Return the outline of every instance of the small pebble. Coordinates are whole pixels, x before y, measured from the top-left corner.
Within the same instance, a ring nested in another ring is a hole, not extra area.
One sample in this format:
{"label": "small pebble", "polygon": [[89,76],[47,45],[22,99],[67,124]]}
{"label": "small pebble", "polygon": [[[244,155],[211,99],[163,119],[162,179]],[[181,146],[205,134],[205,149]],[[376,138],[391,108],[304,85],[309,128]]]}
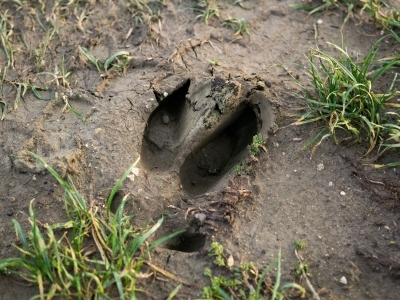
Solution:
{"label": "small pebble", "polygon": [[166,93],[165,91],[163,94],[164,97],[167,97],[168,95],[167,91]]}
{"label": "small pebble", "polygon": [[347,194],[343,191],[341,191],[340,194],[341,195],[343,196]]}
{"label": "small pebble", "polygon": [[317,22],[318,26],[319,25],[323,23],[323,20],[322,19],[318,19]]}
{"label": "small pebble", "polygon": [[262,249],[261,252],[261,254],[265,255],[266,254],[266,250],[264,249]]}
{"label": "small pebble", "polygon": [[272,85],[270,81],[266,80],[264,80],[265,85],[269,88],[271,88]]}
{"label": "small pebble", "polygon": [[324,169],[324,165],[321,163],[317,165],[317,170],[320,171]]}
{"label": "small pebble", "polygon": [[339,282],[345,285],[347,285],[347,281],[346,277],[342,276],[339,281],[341,281]]}
{"label": "small pebble", "polygon": [[230,269],[234,264],[234,259],[232,255],[230,254],[228,258],[227,259],[227,264]]}
{"label": "small pebble", "polygon": [[206,219],[206,215],[203,213],[196,213],[195,216],[195,218],[199,220],[202,225]]}
{"label": "small pebble", "polygon": [[168,116],[169,115],[164,114],[162,117],[162,121],[164,124],[168,124],[170,120]]}
{"label": "small pebble", "polygon": [[103,133],[103,129],[101,128],[96,128],[94,132],[95,132],[96,135],[101,135],[99,134]]}
{"label": "small pebble", "polygon": [[52,194],[54,192],[54,188],[50,188],[49,190]]}
{"label": "small pebble", "polygon": [[264,90],[266,86],[264,82],[262,81],[258,81],[256,85],[256,89],[260,90]]}
{"label": "small pebble", "polygon": [[13,209],[12,208],[8,208],[6,212],[7,216],[12,216],[13,214]]}

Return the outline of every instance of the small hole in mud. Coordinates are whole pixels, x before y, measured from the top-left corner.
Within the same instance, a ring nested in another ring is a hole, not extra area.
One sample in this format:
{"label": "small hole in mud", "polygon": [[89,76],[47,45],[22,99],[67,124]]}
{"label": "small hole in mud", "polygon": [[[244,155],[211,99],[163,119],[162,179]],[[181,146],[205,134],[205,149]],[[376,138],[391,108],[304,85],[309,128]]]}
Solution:
{"label": "small hole in mud", "polygon": [[167,249],[174,250],[182,252],[187,252],[187,253],[199,251],[204,247],[206,240],[206,236],[202,234],[198,233],[192,233],[184,232],[170,241],[169,242],[166,246]]}
{"label": "small hole in mud", "polygon": [[182,85],[178,87],[175,91],[166,97],[152,113],[150,116],[146,127],[142,144],[141,155],[142,164],[149,169],[166,170],[171,166],[175,154],[174,149],[179,143],[179,137],[182,131],[182,123],[181,121],[186,101],[186,96],[188,92],[190,84],[190,80],[186,80]]}
{"label": "small hole in mud", "polygon": [[207,191],[219,182],[220,179],[230,170],[242,160],[243,160],[248,153],[247,147],[252,141],[253,136],[257,134],[258,128],[257,116],[250,106],[244,106],[232,115],[232,119],[227,122],[227,126],[221,129],[217,135],[203,144],[192,152],[186,159],[180,169],[180,177],[182,185],[185,191],[190,194],[200,194]]}
{"label": "small hole in mud", "polygon": [[[113,214],[115,214],[118,208],[121,204],[123,200],[124,196],[125,198],[125,193],[122,191],[118,191],[114,196],[111,203],[110,209]],[[107,198],[108,200],[108,197]]]}

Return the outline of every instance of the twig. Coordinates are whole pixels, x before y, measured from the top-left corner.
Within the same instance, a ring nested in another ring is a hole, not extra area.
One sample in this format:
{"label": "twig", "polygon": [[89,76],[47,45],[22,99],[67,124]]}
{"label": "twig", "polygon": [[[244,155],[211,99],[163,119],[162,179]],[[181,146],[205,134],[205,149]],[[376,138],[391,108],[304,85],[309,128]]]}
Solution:
{"label": "twig", "polygon": [[364,174],[363,174],[366,179],[370,182],[372,183],[384,185],[384,183],[382,182],[375,181],[371,180]]}

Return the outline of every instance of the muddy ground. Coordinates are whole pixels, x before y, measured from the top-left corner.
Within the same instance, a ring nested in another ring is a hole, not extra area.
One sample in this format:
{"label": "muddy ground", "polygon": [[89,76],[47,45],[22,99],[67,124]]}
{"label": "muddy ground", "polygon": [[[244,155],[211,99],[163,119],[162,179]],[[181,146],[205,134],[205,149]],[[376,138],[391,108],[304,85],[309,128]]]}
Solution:
{"label": "muddy ground", "polygon": [[[14,247],[15,233],[10,219],[16,218],[24,229],[28,228],[27,212],[33,197],[39,220],[50,223],[64,220],[63,190],[45,170],[23,151],[29,150],[41,156],[64,177],[71,176],[86,198],[104,202],[114,183],[136,158],[141,154],[140,174],[133,182],[127,179],[119,196],[130,193],[131,197],[126,213],[136,215],[135,222],[140,225],[163,214],[169,214],[158,236],[186,228],[187,234],[156,250],[151,257],[154,263],[186,280],[186,284],[177,295],[177,299],[196,299],[208,279],[202,275],[205,267],[214,268],[205,251],[212,241],[219,241],[238,263],[252,261],[261,269],[282,251],[283,281],[300,281],[293,275],[296,260],[294,242],[303,240],[308,246],[300,253],[310,265],[310,280],[322,299],[398,299],[400,294],[400,230],[398,168],[374,170],[363,165],[362,156],[366,148],[348,140],[336,146],[331,140],[323,143],[310,160],[310,150],[302,148],[321,125],[289,126],[294,120],[287,116],[305,108],[305,104],[293,96],[297,89],[288,75],[275,65],[284,64],[304,82],[308,81],[303,72],[289,63],[305,63],[305,55],[313,45],[330,52],[327,42],[342,43],[341,25],[346,13],[339,9],[307,18],[305,13],[288,6],[295,1],[244,1],[249,10],[230,5],[221,11],[221,20],[228,16],[246,19],[251,35],[234,35],[232,30],[220,26],[221,21],[212,18],[207,26],[188,9],[195,1],[170,1],[161,7],[161,17],[155,23],[136,26],[131,12],[124,7],[124,1],[94,1],[90,4],[82,3],[78,10],[91,12],[80,26],[65,26],[61,35],[48,44],[45,59],[46,68],[58,64],[63,54],[73,75],[70,87],[51,85],[50,92],[41,92],[52,101],[40,101],[30,91],[25,94],[18,109],[12,109],[17,87],[10,82],[32,77],[37,73],[37,63],[25,50],[38,48],[44,32],[32,30],[35,17],[8,0],[0,8],[15,18],[15,34],[25,40],[17,50],[15,68],[8,73],[9,82],[4,84],[2,98],[10,103],[8,112],[0,127],[0,258],[16,255]],[[381,34],[371,20],[353,17],[343,29],[343,40],[351,56],[364,55]],[[84,46],[102,61],[119,50],[129,51],[133,58],[125,73],[111,71],[100,76],[95,67],[80,58],[76,45]],[[0,275],[0,294],[3,299],[27,299],[38,292],[36,287],[23,286],[19,280]],[[247,146],[256,133],[262,133],[267,148],[253,161],[250,175],[235,176],[235,167],[248,156]],[[150,295],[155,299],[164,299],[177,283],[166,279],[153,281]],[[389,39],[380,46],[381,56],[399,51],[399,46]],[[86,118],[85,122],[73,112],[62,112],[66,100]],[[395,153],[389,153],[377,162],[399,159]],[[201,222],[194,216],[200,213],[207,217]],[[347,285],[338,282],[343,275],[347,278]],[[391,83],[381,80],[382,90]],[[47,11],[38,17],[45,22]],[[0,52],[0,59],[5,63],[5,54]],[[53,101],[56,91],[59,101]]]}

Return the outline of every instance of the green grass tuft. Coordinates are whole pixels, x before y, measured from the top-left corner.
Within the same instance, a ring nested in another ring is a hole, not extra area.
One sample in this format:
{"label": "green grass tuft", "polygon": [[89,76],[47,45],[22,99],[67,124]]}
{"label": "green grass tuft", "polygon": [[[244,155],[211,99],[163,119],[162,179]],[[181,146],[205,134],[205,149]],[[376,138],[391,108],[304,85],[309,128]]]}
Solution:
{"label": "green grass tuft", "polygon": [[263,137],[261,133],[260,133],[254,136],[253,137],[252,145],[251,143],[248,147],[251,155],[256,156],[260,153],[260,149],[265,150],[263,151],[267,152],[267,150],[264,144],[266,143],[263,141]]}
{"label": "green grass tuft", "polygon": [[[237,299],[255,300],[268,299],[269,295],[271,300],[282,299],[287,294],[296,291],[297,295],[304,298],[306,291],[303,287],[296,283],[291,283],[281,284],[281,251],[279,251],[277,258],[273,260],[270,264],[266,266],[260,274],[258,270],[253,263],[244,263],[239,266],[234,267],[233,260],[229,261],[224,254],[223,246],[217,242],[213,242],[209,250],[209,256],[215,257],[214,265],[225,268],[228,272],[226,276],[222,275],[217,276],[213,275],[210,269],[205,270],[204,275],[210,278],[211,285],[203,288],[201,294],[202,299],[222,299],[226,300]],[[267,275],[272,268],[276,269],[275,280],[273,286],[266,282]]]}
{"label": "green grass tuft", "polygon": [[316,13],[320,12],[325,11],[332,8],[338,8],[344,5],[346,8],[346,16],[343,22],[342,28],[346,24],[350,17],[354,15],[354,11],[356,7],[361,7],[360,11],[359,9],[360,18],[362,18],[365,11],[370,17],[372,17],[378,26],[386,28],[392,26],[400,28],[400,7],[393,7],[384,0],[321,0],[319,5],[315,6],[311,6],[302,4],[291,4],[290,6],[297,9],[301,9],[309,12],[308,17]]}
{"label": "green grass tuft", "polygon": [[[366,141],[369,145],[365,155],[370,154],[378,144],[381,147],[397,147],[400,130],[399,117],[397,111],[387,110],[392,107],[398,107],[398,104],[389,101],[398,91],[392,89],[393,84],[387,93],[379,94],[374,92],[373,85],[382,74],[395,65],[400,63],[399,59],[387,62],[381,67],[371,71],[379,43],[386,37],[381,37],[370,49],[362,61],[354,60],[350,57],[345,48],[329,43],[339,54],[339,59],[323,52],[316,48],[311,49],[308,59],[309,67],[303,67],[311,81],[311,88],[300,83],[297,79],[292,77],[304,93],[296,95],[307,102],[309,110],[292,125],[300,125],[323,120],[326,124],[306,146],[314,145],[312,149],[312,154],[324,139],[331,137],[338,144],[337,131],[343,131],[349,136],[360,142]],[[397,143],[389,143],[394,141]]]}
{"label": "green grass tuft", "polygon": [[[150,251],[167,240],[181,233],[177,232],[148,244],[147,241],[162,224],[163,218],[159,219],[154,225],[141,228],[134,228],[131,221],[132,217],[124,215],[123,210],[129,198],[125,196],[114,215],[110,210],[110,203],[126,177],[125,173],[117,183],[107,201],[106,214],[92,203],[88,203],[77,190],[70,178],[66,182],[49,166],[39,157],[32,153],[29,153],[45,166],[48,171],[52,174],[63,188],[65,193],[65,210],[68,218],[66,222],[46,226],[37,220],[32,200],[29,209],[29,219],[31,227],[26,236],[16,220],[12,220],[21,246],[14,246],[20,251],[20,256],[0,260],[0,271],[8,274],[18,275],[27,281],[39,287],[39,297],[43,299],[57,296],[69,298],[86,299],[112,299],[110,292],[118,293],[119,299],[136,298],[135,294],[142,291],[136,287],[141,277],[142,266],[149,256]],[[136,166],[139,160],[137,160],[130,169]],[[89,247],[94,242],[95,247]],[[177,289],[173,291],[176,295]]]}
{"label": "green grass tuft", "polygon": [[243,18],[233,18],[229,16],[229,17],[222,22],[221,26],[230,28],[235,31],[234,35],[243,35],[243,33],[246,33],[248,35],[250,35],[250,33],[247,26],[246,20]]}
{"label": "green grass tuft", "polygon": [[210,20],[214,17],[218,19],[219,19],[220,15],[219,7],[216,1],[212,0],[200,0],[202,1],[197,1],[196,5],[193,6],[189,9],[194,11],[199,14],[196,17],[196,19],[199,18],[203,20],[206,25],[208,25]]}

